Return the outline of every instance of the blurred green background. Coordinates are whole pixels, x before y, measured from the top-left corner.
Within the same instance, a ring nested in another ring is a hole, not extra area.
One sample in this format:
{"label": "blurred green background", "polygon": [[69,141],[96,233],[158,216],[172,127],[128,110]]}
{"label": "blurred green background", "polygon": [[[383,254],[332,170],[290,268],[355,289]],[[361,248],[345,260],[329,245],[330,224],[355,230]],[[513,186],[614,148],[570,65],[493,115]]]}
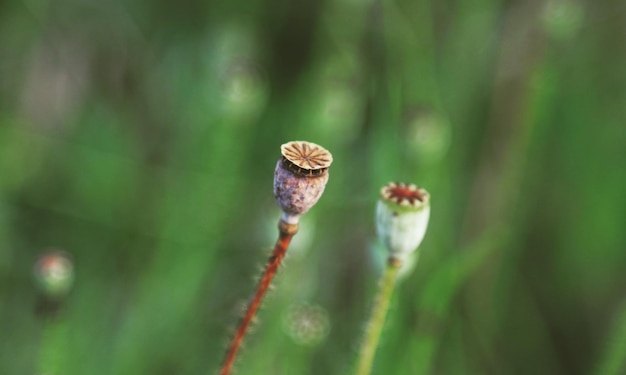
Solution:
{"label": "blurred green background", "polygon": [[[374,374],[626,374],[626,2],[605,0],[469,0],[183,1],[1,0],[0,5],[0,374],[40,374],[43,362],[54,363],[56,374],[213,374],[218,368],[239,314],[276,239],[279,214],[272,193],[273,170],[282,142],[305,139],[326,146],[335,158],[325,195],[305,219],[238,361],[237,374],[347,374],[355,358],[381,269],[381,247],[375,236],[373,215],[379,187],[392,180],[416,182],[432,194],[432,217],[418,261],[398,286],[374,368]],[[31,271],[38,256],[53,246],[72,255],[76,271],[74,288],[54,319],[35,313],[39,299]]]}

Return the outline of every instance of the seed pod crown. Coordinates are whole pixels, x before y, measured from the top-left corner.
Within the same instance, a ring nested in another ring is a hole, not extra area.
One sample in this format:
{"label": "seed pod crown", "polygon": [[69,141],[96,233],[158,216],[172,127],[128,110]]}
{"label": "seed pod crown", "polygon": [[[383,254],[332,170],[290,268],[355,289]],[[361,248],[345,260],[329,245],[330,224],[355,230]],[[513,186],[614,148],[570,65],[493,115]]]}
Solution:
{"label": "seed pod crown", "polygon": [[331,153],[324,148],[312,142],[300,141],[293,141],[281,145],[282,162],[287,169],[298,175],[305,177],[316,177],[325,173],[333,160]]}

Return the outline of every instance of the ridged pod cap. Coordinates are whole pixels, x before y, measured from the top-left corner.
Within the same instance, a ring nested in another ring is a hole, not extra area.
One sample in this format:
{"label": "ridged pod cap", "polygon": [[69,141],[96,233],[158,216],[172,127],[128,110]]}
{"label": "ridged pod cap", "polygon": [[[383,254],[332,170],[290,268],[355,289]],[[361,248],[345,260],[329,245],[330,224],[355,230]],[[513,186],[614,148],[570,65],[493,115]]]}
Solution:
{"label": "ridged pod cap", "polygon": [[330,166],[333,160],[331,153],[323,147],[311,142],[301,141],[293,141],[281,145],[281,159],[286,168],[298,175],[305,177],[316,177],[325,173]]}
{"label": "ridged pod cap", "polygon": [[403,262],[409,254],[413,253],[420,245],[424,237],[428,225],[430,210],[430,196],[427,191],[412,184],[398,183],[390,183],[381,188],[380,197],[377,205],[376,222],[378,235],[389,251],[390,258]]}
{"label": "ridged pod cap", "polygon": [[298,222],[300,216],[309,210],[320,199],[328,180],[328,170],[333,160],[331,153],[323,147],[311,142],[301,141],[293,141],[281,145],[281,156],[276,165],[274,183],[274,195],[283,212],[283,221],[294,224]]}

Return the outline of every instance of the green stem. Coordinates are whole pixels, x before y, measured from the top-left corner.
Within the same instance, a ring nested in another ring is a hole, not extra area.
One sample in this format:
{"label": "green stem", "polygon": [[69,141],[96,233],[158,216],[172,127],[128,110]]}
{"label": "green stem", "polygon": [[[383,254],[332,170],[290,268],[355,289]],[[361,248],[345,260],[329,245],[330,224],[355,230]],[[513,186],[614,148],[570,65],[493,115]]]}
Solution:
{"label": "green stem", "polygon": [[359,353],[357,368],[355,375],[366,375],[370,374],[376,350],[385,321],[386,316],[401,265],[397,260],[390,258],[385,269],[380,281],[378,293],[368,325],[366,335],[362,343]]}
{"label": "green stem", "polygon": [[63,365],[67,336],[67,327],[63,317],[48,318],[44,324],[41,341],[38,365],[38,373],[42,374],[59,375],[65,373]]}
{"label": "green stem", "polygon": [[600,375],[613,375],[624,374],[626,371],[626,304],[617,317],[617,320],[614,324],[607,341],[608,345],[603,354],[603,357],[597,367],[595,374]]}

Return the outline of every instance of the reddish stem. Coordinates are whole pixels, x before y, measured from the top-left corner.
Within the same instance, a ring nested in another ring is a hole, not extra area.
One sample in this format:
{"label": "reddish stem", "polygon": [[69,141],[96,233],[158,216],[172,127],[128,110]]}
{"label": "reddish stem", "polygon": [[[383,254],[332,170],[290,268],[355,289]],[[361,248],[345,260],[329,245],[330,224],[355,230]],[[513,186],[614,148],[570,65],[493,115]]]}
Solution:
{"label": "reddish stem", "polygon": [[227,355],[219,375],[228,375],[232,368],[238,351],[245,335],[247,329],[254,317],[268,288],[282,261],[293,236],[297,231],[298,227],[297,224],[287,224],[281,220],[279,223],[279,238],[267,263],[264,271],[259,281],[258,286],[253,298],[250,302],[245,313],[240,322],[237,330],[229,347]]}

